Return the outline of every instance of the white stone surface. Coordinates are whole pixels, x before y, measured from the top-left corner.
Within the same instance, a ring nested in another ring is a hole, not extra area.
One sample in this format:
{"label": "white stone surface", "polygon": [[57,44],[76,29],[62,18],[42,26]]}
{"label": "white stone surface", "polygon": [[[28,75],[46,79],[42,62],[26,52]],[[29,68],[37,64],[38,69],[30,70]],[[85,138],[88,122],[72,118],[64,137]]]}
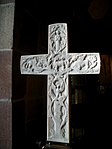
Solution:
{"label": "white stone surface", "polygon": [[63,23],[59,23],[55,24],[49,25],[48,41],[48,54],[40,55],[35,55],[23,56],[22,55],[20,64],[21,66],[21,73],[24,74],[37,74],[48,75],[47,94],[48,92],[47,99],[47,141],[59,142],[64,143],[69,143],[70,137],[69,139],[70,134],[69,125],[69,102],[68,81],[68,75],[71,74],[99,74],[100,72],[100,57],[99,53],[68,53],[68,49],[67,30],[67,24]]}

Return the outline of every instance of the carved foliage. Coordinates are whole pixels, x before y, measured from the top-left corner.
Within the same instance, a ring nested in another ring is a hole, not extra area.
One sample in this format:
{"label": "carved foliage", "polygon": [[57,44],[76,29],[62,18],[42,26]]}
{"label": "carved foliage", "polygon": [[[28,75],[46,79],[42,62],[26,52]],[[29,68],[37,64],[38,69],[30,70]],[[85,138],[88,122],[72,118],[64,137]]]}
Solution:
{"label": "carved foliage", "polygon": [[67,52],[68,48],[67,33],[67,25],[62,23],[58,24],[53,24],[49,26],[48,43],[49,53],[45,55],[41,55],[23,56],[21,58],[21,72],[24,74],[47,74],[48,76],[48,92],[47,99],[48,97],[47,104],[47,141],[63,142],[68,143],[69,143],[69,104],[68,83],[68,74],[95,74],[100,72],[100,58],[98,53],[88,53],[74,54],[72,53],[68,54]]}
{"label": "carved foliage", "polygon": [[53,68],[53,74],[49,75],[48,80],[48,99],[49,97],[48,104],[48,140],[62,142],[69,142],[69,137],[68,126],[69,128],[68,122],[69,118],[68,109],[68,84],[67,65],[67,32],[66,25],[64,24],[56,24],[49,26],[49,53],[48,58],[49,56],[49,63],[52,70]]}

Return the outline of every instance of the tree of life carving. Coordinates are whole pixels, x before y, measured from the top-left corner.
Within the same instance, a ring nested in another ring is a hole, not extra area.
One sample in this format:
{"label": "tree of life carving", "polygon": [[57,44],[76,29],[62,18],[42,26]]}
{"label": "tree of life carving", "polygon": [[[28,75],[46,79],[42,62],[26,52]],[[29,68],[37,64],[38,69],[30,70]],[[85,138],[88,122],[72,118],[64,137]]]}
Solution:
{"label": "tree of life carving", "polygon": [[21,73],[23,74],[48,75],[47,80],[48,78],[47,89],[47,141],[59,142],[64,143],[69,143],[70,139],[69,120],[69,102],[68,81],[68,75],[74,74],[99,74],[100,72],[100,57],[99,53],[67,53],[68,51],[67,29],[67,24],[63,23],[59,23],[55,24],[49,25],[48,40],[48,54],[38,55],[29,55],[23,56],[22,55],[20,64],[21,66]]}

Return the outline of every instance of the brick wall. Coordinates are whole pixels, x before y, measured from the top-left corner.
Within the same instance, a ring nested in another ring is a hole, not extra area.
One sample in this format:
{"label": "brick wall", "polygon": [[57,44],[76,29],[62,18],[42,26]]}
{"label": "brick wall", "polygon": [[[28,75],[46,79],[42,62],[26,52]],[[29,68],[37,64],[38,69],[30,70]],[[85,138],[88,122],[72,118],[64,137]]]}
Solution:
{"label": "brick wall", "polygon": [[13,31],[14,13],[14,0],[0,0],[0,149],[11,149],[12,147],[12,103],[11,99],[12,95],[12,57],[13,37]]}

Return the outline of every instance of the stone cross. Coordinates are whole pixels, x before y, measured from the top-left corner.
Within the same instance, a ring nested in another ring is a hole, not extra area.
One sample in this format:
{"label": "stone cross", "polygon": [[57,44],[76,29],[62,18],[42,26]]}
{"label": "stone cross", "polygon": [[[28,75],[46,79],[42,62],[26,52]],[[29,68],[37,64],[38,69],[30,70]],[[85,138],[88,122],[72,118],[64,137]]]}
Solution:
{"label": "stone cross", "polygon": [[68,75],[79,74],[99,74],[100,72],[100,57],[99,53],[67,53],[68,51],[67,29],[67,24],[63,23],[56,23],[58,24],[53,24],[49,25],[48,36],[48,54],[38,55],[33,55],[21,56],[21,63],[20,61],[21,69],[21,73],[23,74],[44,75],[48,75],[47,80],[47,133],[47,141],[50,142],[50,141],[64,143],[69,143],[70,139],[69,118],[69,102],[68,81]]}

